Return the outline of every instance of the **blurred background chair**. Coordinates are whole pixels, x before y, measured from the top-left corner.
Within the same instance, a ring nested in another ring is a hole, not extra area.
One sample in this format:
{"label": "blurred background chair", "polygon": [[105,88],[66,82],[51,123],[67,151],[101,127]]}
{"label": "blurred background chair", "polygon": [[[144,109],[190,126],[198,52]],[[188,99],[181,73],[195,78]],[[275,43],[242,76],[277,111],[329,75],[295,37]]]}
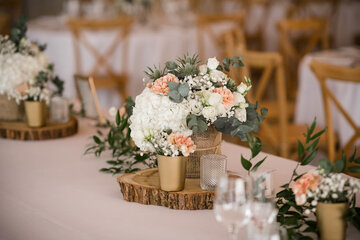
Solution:
{"label": "blurred background chair", "polygon": [[[120,17],[122,18],[97,20],[85,19],[80,18],[78,19],[71,19],[67,22],[73,36],[74,44],[74,53],[76,69],[76,74],[82,75],[93,76],[95,84],[97,88],[117,88],[124,102],[128,94],[127,90],[128,86],[128,77],[126,73],[127,55],[127,38],[134,20],[131,18]],[[85,31],[103,31],[105,30],[116,31],[116,36],[108,46],[105,52],[101,53],[87,40]],[[81,46],[87,50],[96,61],[90,71],[86,71],[83,68],[83,56],[81,52]],[[122,48],[121,66],[122,73],[120,74],[116,71],[110,62],[112,56],[120,45]]]}
{"label": "blurred background chair", "polygon": [[224,40],[223,35],[230,30],[236,33],[237,37],[243,38],[243,14],[208,14],[206,15],[198,15],[196,20],[197,28],[197,33],[198,53],[201,59],[203,60],[214,56],[210,56],[206,52],[206,40],[210,40],[220,51],[218,55],[220,59],[225,56],[223,45],[224,47]]}
{"label": "blurred background chair", "polygon": [[22,2],[24,1],[18,0],[1,0],[0,3],[0,22],[1,26],[0,30],[0,34],[9,34],[10,32],[11,27],[21,15],[22,7]]}
{"label": "blurred background chair", "polygon": [[328,23],[326,19],[299,19],[294,20],[283,20],[278,23],[278,27],[280,35],[279,46],[284,59],[286,74],[288,81],[287,89],[288,91],[288,96],[295,101],[297,88],[297,71],[299,62],[303,56],[313,51],[320,50],[325,50],[329,48]]}
{"label": "blurred background chair", "polygon": [[[313,60],[311,63],[311,69],[315,74],[321,86],[323,101],[326,117],[326,123],[328,130],[327,145],[328,143],[328,157],[333,162],[341,158],[342,151],[340,150],[336,141],[332,111],[332,107],[335,107],[341,114],[353,130],[353,134],[349,140],[341,147],[347,155],[348,157],[352,155],[354,148],[360,146],[360,141],[356,141],[360,139],[360,124],[355,123],[358,121],[351,116],[351,112],[345,109],[340,100],[334,95],[333,90],[328,87],[328,80],[346,82],[360,83],[360,68],[337,66]],[[360,174],[357,175],[359,178]]]}

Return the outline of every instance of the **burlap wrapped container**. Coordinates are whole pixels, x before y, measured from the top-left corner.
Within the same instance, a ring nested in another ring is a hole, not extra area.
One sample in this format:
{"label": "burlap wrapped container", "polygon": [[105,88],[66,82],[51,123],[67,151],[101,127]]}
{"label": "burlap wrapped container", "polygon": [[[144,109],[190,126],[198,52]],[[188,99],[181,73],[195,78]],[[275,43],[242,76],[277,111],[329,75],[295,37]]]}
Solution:
{"label": "burlap wrapped container", "polygon": [[24,107],[22,102],[19,106],[13,99],[9,100],[7,96],[8,95],[2,94],[4,95],[0,95],[0,120],[3,121],[19,121],[23,120],[24,116]]}
{"label": "burlap wrapped container", "polygon": [[210,125],[205,132],[195,134],[191,137],[194,142],[196,146],[196,151],[188,157],[187,163],[186,176],[188,178],[200,178],[200,156],[208,154],[221,154],[222,133],[217,131],[214,126]]}

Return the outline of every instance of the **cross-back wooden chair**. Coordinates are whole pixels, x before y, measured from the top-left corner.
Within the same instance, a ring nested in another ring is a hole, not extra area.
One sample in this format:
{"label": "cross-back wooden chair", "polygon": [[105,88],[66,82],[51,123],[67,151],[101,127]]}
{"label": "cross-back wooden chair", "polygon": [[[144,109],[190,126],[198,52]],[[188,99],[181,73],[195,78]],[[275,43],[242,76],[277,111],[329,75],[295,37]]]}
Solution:
{"label": "cross-back wooden chair", "polygon": [[[95,84],[97,88],[118,88],[124,102],[128,95],[127,92],[128,78],[126,74],[127,65],[127,39],[134,19],[127,17],[121,17],[113,19],[104,19],[100,20],[94,19],[85,19],[81,18],[68,20],[68,25],[72,33],[74,42],[74,50],[76,74],[83,75],[93,76]],[[88,41],[83,32],[89,31],[94,32],[103,31],[108,30],[116,32],[116,36],[104,53],[100,53],[96,47]],[[81,52],[81,45],[91,54],[95,61],[94,65],[89,72],[83,72],[83,58]],[[121,52],[122,74],[117,73],[109,61],[120,45],[122,46]],[[101,70],[105,72],[101,74]]]}
{"label": "cross-back wooden chair", "polygon": [[331,109],[330,103],[333,103],[333,105],[346,120],[353,129],[354,133],[350,140],[345,144],[344,149],[344,153],[349,153],[353,150],[357,140],[360,139],[360,125],[357,124],[348,112],[344,108],[337,98],[328,86],[326,80],[330,79],[341,82],[352,82],[360,84],[360,68],[350,67],[336,66],[314,60],[310,64],[312,70],[315,74],[321,86],[324,105],[325,111],[328,136],[327,140],[328,148],[328,157],[332,162],[340,158],[341,154],[341,150],[339,151],[336,150],[336,146],[335,133],[333,125]]}
{"label": "cross-back wooden chair", "polygon": [[227,23],[235,25],[231,27],[231,31],[236,33],[238,38],[244,38],[243,31],[243,14],[218,14],[210,15],[206,15],[197,15],[197,36],[198,48],[200,59],[204,60],[205,56],[205,51],[204,40],[205,36],[209,36],[210,40],[214,43],[216,48],[222,50],[222,54],[218,57],[223,57],[225,53],[224,54],[225,49],[223,49],[224,38],[223,34],[228,32],[229,29],[219,33],[214,32],[213,26],[216,24]]}
{"label": "cross-back wooden chair", "polygon": [[[322,50],[328,49],[329,45],[328,24],[327,19],[286,19],[288,20],[283,20],[278,23],[278,27],[280,34],[280,49],[284,59],[286,74],[289,83],[287,87],[288,93],[292,99],[296,99],[297,83],[297,71],[299,62],[303,56],[315,50],[319,45]],[[291,38],[295,35],[293,34],[299,34],[295,40]]]}
{"label": "cross-back wooden chair", "polygon": [[[277,116],[278,123],[275,128],[269,121],[264,121],[261,125],[261,130],[260,132],[262,140],[269,144],[271,148],[275,149],[275,151],[283,157],[288,157],[289,153],[289,146],[287,138],[288,132],[287,114],[286,97],[285,80],[282,57],[279,53],[271,52],[265,52],[245,51],[242,55],[244,56],[245,72],[248,72],[249,78],[252,69],[262,70],[262,74],[255,84],[252,85],[257,86],[248,93],[248,99],[253,103],[257,101],[264,107],[268,108],[270,114],[275,108],[279,109]],[[271,101],[265,100],[265,95],[267,90],[270,85],[275,85],[276,94],[275,95],[275,99]]]}

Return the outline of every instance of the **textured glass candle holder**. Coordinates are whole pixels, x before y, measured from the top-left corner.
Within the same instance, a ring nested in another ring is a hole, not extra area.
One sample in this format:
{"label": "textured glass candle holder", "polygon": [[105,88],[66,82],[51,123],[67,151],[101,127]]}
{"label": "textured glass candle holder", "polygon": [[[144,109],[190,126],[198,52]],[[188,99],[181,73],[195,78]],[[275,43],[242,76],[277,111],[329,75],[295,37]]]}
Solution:
{"label": "textured glass candle holder", "polygon": [[213,154],[207,154],[209,155],[205,155],[201,156],[200,161],[200,185],[203,190],[207,190],[214,191],[216,187],[218,179],[218,178],[226,173],[226,166],[227,158],[225,155]]}
{"label": "textured glass candle holder", "polygon": [[62,97],[56,96],[51,99],[50,112],[50,118],[51,122],[53,122],[64,123],[69,121],[69,108],[67,99]]}

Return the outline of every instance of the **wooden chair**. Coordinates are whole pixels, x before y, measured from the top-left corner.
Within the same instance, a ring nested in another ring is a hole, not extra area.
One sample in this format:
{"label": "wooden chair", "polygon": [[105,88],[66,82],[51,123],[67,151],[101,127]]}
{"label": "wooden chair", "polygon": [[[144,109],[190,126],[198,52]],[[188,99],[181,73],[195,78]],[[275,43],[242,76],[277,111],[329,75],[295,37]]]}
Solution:
{"label": "wooden chair", "polygon": [[219,33],[215,33],[213,29],[214,24],[219,24],[224,23],[234,24],[230,31],[236,34],[240,38],[244,38],[243,29],[243,14],[235,14],[231,15],[227,14],[217,14],[213,15],[197,15],[197,36],[198,48],[200,59],[204,60],[206,53],[205,55],[204,37],[209,35],[210,40],[215,44],[216,49],[223,49],[219,57],[223,57],[225,55],[223,47],[224,45],[224,37],[223,37],[225,33],[229,32],[229,29]]}
{"label": "wooden chair", "polygon": [[[360,125],[356,124],[356,123],[349,113],[345,110],[343,106],[336,97],[327,85],[326,79],[330,79],[341,82],[352,82],[360,84],[360,68],[350,67],[337,66],[331,65],[314,60],[310,64],[312,70],[315,74],[321,86],[324,105],[326,117],[326,122],[328,130],[328,136],[327,140],[328,150],[328,157],[332,162],[340,158],[341,154],[341,151],[336,151],[336,144],[335,135],[332,118],[330,104],[332,101],[333,105],[349,124],[353,128],[354,132],[353,136],[350,139],[344,146],[344,152],[349,153],[353,151],[355,146],[356,140],[360,139]],[[360,174],[356,176],[360,177]]]}
{"label": "wooden chair", "polygon": [[[133,22],[133,18],[123,17],[120,18],[99,20],[91,19],[71,19],[68,21],[68,25],[72,33],[74,42],[74,51],[76,70],[76,74],[83,75],[93,76],[95,84],[97,88],[118,88],[124,102],[128,95],[127,90],[128,82],[128,78],[125,72],[127,68],[126,66],[127,62],[127,39]],[[116,37],[105,52],[106,53],[100,53],[97,48],[88,41],[84,35],[85,30],[95,32],[102,31],[104,30],[112,30],[117,33]],[[109,62],[109,60],[120,45],[122,43],[122,64],[121,68],[123,73],[118,75]],[[82,59],[80,48],[81,46],[93,56],[95,63],[89,72],[84,72],[83,69]],[[99,72],[103,69],[104,73]]]}
{"label": "wooden chair", "polygon": [[[329,45],[329,39],[327,21],[326,19],[301,19],[299,20],[283,20],[278,23],[278,28],[280,32],[280,49],[284,59],[286,74],[289,83],[287,87],[288,93],[292,99],[296,99],[297,83],[297,70],[299,62],[303,56],[315,50],[319,45],[322,50],[328,49]],[[297,40],[292,39],[295,34],[301,34],[297,36]]]}
{"label": "wooden chair", "polygon": [[[247,76],[250,76],[253,70],[260,70],[262,74],[257,79],[252,78],[254,88],[248,94],[248,99],[253,103],[258,101],[261,107],[266,107],[269,111],[265,121],[260,126],[260,130],[257,134],[263,142],[265,149],[286,158],[293,158],[293,153],[296,153],[297,141],[298,137],[303,140],[303,134],[306,133],[306,126],[292,123],[289,119],[288,114],[289,105],[286,96],[286,84],[283,58],[279,53],[273,52],[242,51],[239,48],[237,54],[244,56],[245,72],[247,72]],[[323,137],[320,141],[320,146],[326,146]],[[269,94],[269,90],[273,90],[274,94]],[[321,129],[316,129],[315,132],[319,131]]]}

